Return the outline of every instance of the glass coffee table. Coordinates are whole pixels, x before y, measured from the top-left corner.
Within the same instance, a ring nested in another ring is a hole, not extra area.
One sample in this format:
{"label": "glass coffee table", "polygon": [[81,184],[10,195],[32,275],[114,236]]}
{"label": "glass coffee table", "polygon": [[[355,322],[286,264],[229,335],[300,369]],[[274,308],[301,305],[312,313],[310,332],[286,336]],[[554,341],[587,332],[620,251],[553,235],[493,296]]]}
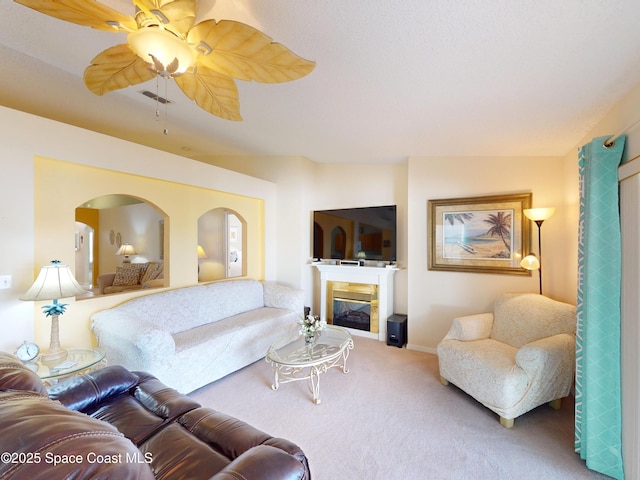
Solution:
{"label": "glass coffee table", "polygon": [[46,387],[50,387],[59,381],[74,375],[80,375],[106,366],[105,354],[102,350],[95,348],[73,348],[67,350],[67,356],[50,363],[43,362],[39,357],[35,362],[25,365],[38,374]]}
{"label": "glass coffee table", "polygon": [[271,364],[274,374],[273,390],[278,390],[280,384],[296,381],[307,380],[309,389],[312,394],[314,403],[321,404],[319,395],[320,387],[320,374],[325,372],[334,367],[340,368],[346,375],[348,371],[346,364],[349,352],[354,346],[350,333],[346,329],[328,325],[313,343],[305,343],[304,337],[296,333],[284,337],[274,343],[269,349],[266,356],[266,361]]}

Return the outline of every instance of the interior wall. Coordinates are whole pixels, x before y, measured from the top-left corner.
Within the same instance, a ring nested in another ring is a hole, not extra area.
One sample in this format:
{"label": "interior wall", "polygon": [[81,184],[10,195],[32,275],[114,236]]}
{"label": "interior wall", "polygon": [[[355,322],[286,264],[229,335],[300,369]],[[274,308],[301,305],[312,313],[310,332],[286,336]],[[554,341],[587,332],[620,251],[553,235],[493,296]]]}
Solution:
{"label": "interior wall", "polygon": [[[532,207],[556,206],[555,216],[544,222],[542,229],[543,269],[543,294],[558,300],[572,302],[576,283],[571,283],[572,272],[568,271],[567,255],[571,244],[576,242],[577,233],[567,237],[563,227],[568,215],[564,191],[565,186],[563,160],[556,157],[526,158],[498,157],[411,157],[408,164],[408,255],[409,261],[408,294],[408,347],[435,353],[437,344],[447,332],[454,317],[489,311],[496,296],[503,292],[539,292],[537,271],[530,276],[438,271],[427,270],[427,254],[429,246],[427,239],[427,202],[431,199],[444,199],[532,192]],[[537,253],[537,226],[531,223],[531,249]]]}
{"label": "interior wall", "polygon": [[[100,268],[100,261],[99,256],[95,253],[100,251],[100,241],[99,237],[100,227],[99,211],[95,209],[85,208],[76,208],[76,224],[77,234],[81,235],[80,242],[76,249],[75,262],[75,269],[76,279],[82,284],[89,285],[97,285],[97,279]],[[93,232],[93,243],[89,237],[89,232]],[[91,265],[90,254],[93,253],[93,264]]]}
{"label": "interior wall", "polygon": [[[303,157],[207,157],[198,159],[205,162],[273,182],[277,185],[278,203],[276,226],[278,238],[282,239],[278,248],[278,280],[304,290],[305,304],[315,312],[320,312],[319,275],[316,269],[310,266],[312,255],[313,211],[337,208],[397,205],[398,250],[397,255],[398,264],[407,267],[407,164],[344,164],[316,163]],[[395,274],[394,305],[397,313],[407,313],[407,268],[403,269]]]}
{"label": "interior wall", "polygon": [[622,359],[621,369],[622,381],[623,455],[626,478],[640,478],[640,414],[638,406],[640,402],[640,321],[640,297],[638,293],[640,286],[640,252],[638,247],[640,243],[640,165],[636,165],[633,175],[623,178],[621,182],[621,210],[622,244],[624,253],[622,297],[621,354]]}
{"label": "interior wall", "polygon": [[[247,273],[250,278],[264,279],[262,251],[263,238],[260,228],[262,221],[262,200],[201,188],[196,189],[182,184],[142,177],[49,159],[36,158],[35,185],[38,194],[35,206],[35,258],[38,265],[45,264],[53,258],[58,258],[67,264],[73,256],[66,254],[72,246],[62,242],[67,238],[74,240],[65,227],[69,225],[75,225],[75,209],[87,199],[109,194],[118,193],[143,198],[165,213],[165,279],[169,279],[171,288],[198,283],[197,261],[198,220],[201,215],[213,208],[226,207],[238,212],[247,220],[247,229],[253,232],[248,238]],[[89,299],[73,306],[74,316],[65,319],[66,328],[61,330],[61,342],[68,344],[87,344],[92,338],[88,329],[88,318],[92,307],[87,305],[99,300]],[[47,319],[36,323],[35,338],[41,344],[45,344],[49,331]],[[58,186],[68,178],[76,179],[76,187],[59,191]],[[133,232],[135,225],[131,222],[132,231],[121,233],[131,235],[131,244],[137,239],[143,248],[143,241]],[[60,232],[59,238],[53,239],[47,233],[56,230]],[[117,296],[133,296],[146,293],[142,291]],[[47,199],[56,197],[55,208]],[[104,257],[101,261],[104,268],[108,260]],[[127,237],[122,237],[122,242],[129,241]],[[128,215],[132,222],[136,216]]]}
{"label": "interior wall", "polygon": [[[407,199],[407,164],[333,164],[325,163],[316,165],[313,177],[312,199],[306,212],[307,226],[307,237],[306,252],[308,258],[312,255],[311,239],[313,232],[312,211],[317,210],[392,205],[397,205],[397,264],[401,269],[394,274],[394,313],[410,313],[407,301],[407,285],[409,273],[413,266],[407,251],[408,234]],[[317,269],[311,269],[308,283],[313,295],[313,307],[315,312],[320,312],[320,277]]]}
{"label": "interior wall", "polygon": [[291,287],[303,289],[305,296],[305,305],[312,306],[313,300],[312,269],[309,265],[311,254],[311,234],[310,213],[314,192],[319,188],[325,188],[318,181],[316,170],[317,164],[303,157],[234,157],[213,157],[199,158],[201,161],[275,183],[277,190],[277,207],[274,211],[275,215],[269,224],[275,231],[275,235],[279,240],[275,250],[275,255],[278,260],[275,266],[278,281]]}
{"label": "interior wall", "polygon": [[162,262],[161,255],[161,231],[160,222],[164,221],[163,213],[147,203],[139,203],[130,205],[99,209],[99,223],[100,247],[98,253],[100,267],[97,274],[116,272],[116,267],[121,265],[124,257],[115,255],[118,250],[117,241],[111,242],[111,231],[116,237],[120,234],[121,244],[129,243],[133,246],[137,254],[130,257],[131,263]]}
{"label": "interior wall", "polygon": [[[19,301],[20,296],[29,289],[42,265],[57,257],[63,260],[74,258],[74,210],[81,203],[100,194],[103,189],[102,180],[111,173],[123,173],[128,193],[141,192],[138,186],[150,179],[183,186],[182,193],[169,195],[177,207],[167,208],[171,213],[186,200],[199,197],[199,190],[211,190],[258,200],[261,216],[252,234],[264,239],[258,248],[258,255],[262,256],[262,278],[276,280],[275,267],[276,263],[274,229],[267,220],[274,217],[276,190],[273,183],[110,137],[6,108],[0,106],[0,168],[5,174],[0,177],[0,230],[11,234],[0,236],[0,248],[11,255],[0,255],[0,275],[11,274],[12,288],[0,291],[0,349],[12,352],[24,340],[36,340],[42,345],[48,345],[49,322],[45,321],[38,303]],[[101,297],[77,302],[69,298],[69,306],[61,321],[61,341],[71,346],[87,346],[93,342],[88,330],[89,316],[96,311],[111,307],[129,298],[130,294]],[[36,157],[52,159],[56,162],[95,168],[91,188],[81,189],[82,181],[72,175],[60,175],[54,168],[44,189],[36,188],[34,180]],[[177,234],[164,248],[169,248],[178,268],[171,271],[171,287],[196,283],[197,273],[197,259],[193,252],[181,253],[181,243],[187,234]],[[43,224],[35,222],[36,203],[47,206],[38,216],[48,217]],[[162,200],[163,195],[142,192],[145,198]],[[215,208],[216,204],[203,205],[199,213]],[[68,217],[60,218],[67,205],[71,209]],[[121,188],[111,188],[108,193],[122,193]],[[64,199],[64,209],[58,199]],[[195,233],[198,221],[193,221]]]}
{"label": "interior wall", "polygon": [[0,107],[0,117],[3,127],[0,131],[0,213],[0,251],[0,275],[10,275],[12,287],[0,290],[0,348],[4,351],[13,353],[18,345],[25,340],[34,340],[33,303],[18,300],[19,295],[24,294],[36,278],[33,276],[34,222],[33,161],[25,158],[18,146],[9,141],[10,137],[6,137],[7,127],[12,119],[4,117]]}
{"label": "interior wall", "polygon": [[219,208],[204,213],[198,220],[198,241],[208,258],[199,260],[199,273],[198,280],[204,282],[225,278],[225,251],[224,238],[225,232],[224,225],[225,209]]}

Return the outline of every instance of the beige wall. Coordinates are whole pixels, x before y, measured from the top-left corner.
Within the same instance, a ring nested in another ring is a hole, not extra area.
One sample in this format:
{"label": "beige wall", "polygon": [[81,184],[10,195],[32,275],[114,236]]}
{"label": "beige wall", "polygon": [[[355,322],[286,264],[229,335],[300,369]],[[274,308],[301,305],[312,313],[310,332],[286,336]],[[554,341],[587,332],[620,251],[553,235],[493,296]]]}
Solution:
{"label": "beige wall", "polygon": [[275,246],[274,270],[279,282],[305,290],[306,298],[305,305],[311,305],[311,288],[309,284],[310,269],[305,266],[311,255],[310,246],[310,214],[313,192],[319,188],[315,172],[317,164],[302,157],[197,157],[203,162],[272,182],[276,185],[277,196],[274,221],[269,223],[269,227],[273,229],[274,238],[278,239]]}
{"label": "beige wall", "polygon": [[[398,262],[404,268],[395,277],[395,305],[397,313],[409,313],[409,343],[414,348],[432,351],[445,333],[453,316],[488,309],[493,298],[501,291],[537,291],[537,277],[427,271],[426,206],[429,198],[448,198],[531,191],[534,206],[554,205],[557,213],[543,225],[544,293],[561,300],[575,302],[577,246],[577,146],[561,158],[471,158],[411,157],[406,163],[393,165],[317,164],[301,157],[202,158],[197,162],[6,109],[0,107],[0,118],[5,126],[0,151],[0,166],[11,175],[0,175],[0,228],[13,234],[0,237],[1,250],[19,253],[0,258],[0,274],[13,274],[14,288],[0,291],[0,319],[13,321],[9,345],[33,336],[32,326],[24,317],[40,315],[28,302],[17,301],[18,295],[28,288],[37,267],[34,256],[34,158],[39,155],[85,165],[256,197],[265,198],[265,277],[303,288],[306,295],[306,304],[315,308],[317,301],[317,280],[313,269],[307,265],[311,252],[312,210],[390,204],[398,204]],[[640,86],[620,103],[585,139],[614,132],[636,120],[640,97]],[[628,150],[640,151],[640,127],[629,139]],[[532,245],[537,244],[537,229],[532,225]],[[96,310],[107,306],[95,302]]]}
{"label": "beige wall", "polygon": [[[247,199],[256,199],[263,214],[257,223],[254,249],[261,262],[259,269],[253,268],[252,274],[275,281],[275,251],[274,230],[269,224],[274,222],[276,191],[272,183],[145,147],[8,109],[0,106],[0,122],[3,126],[0,148],[0,227],[0,275],[11,274],[13,281],[12,289],[0,290],[0,349],[11,351],[22,341],[35,339],[42,347],[48,345],[49,322],[42,315],[38,303],[20,301],[19,297],[29,288],[41,266],[56,258],[74,260],[74,209],[88,199],[106,193],[125,193],[143,196],[168,213],[173,223],[169,240],[165,246],[171,256],[171,287],[197,283],[197,259],[189,248],[182,250],[183,245],[195,246],[197,239],[197,216],[221,203],[211,197],[226,191],[237,204],[235,210],[247,210],[241,203]],[[93,341],[89,331],[89,316],[94,312],[117,304],[137,294],[125,294],[79,301],[65,300],[70,305],[61,320],[61,341],[68,346],[87,346]]]}
{"label": "beige wall", "polygon": [[[545,295],[568,302],[573,298],[573,288],[568,283],[572,273],[567,270],[567,255],[575,241],[575,235],[567,236],[563,230],[568,214],[564,198],[565,178],[562,158],[548,157],[537,158],[485,157],[412,157],[408,164],[408,256],[409,260],[408,297],[409,312],[408,337],[410,347],[432,352],[449,329],[452,319],[457,316],[488,311],[494,298],[501,292],[538,292],[537,271],[531,276],[433,271],[427,270],[427,200],[531,192],[533,206],[556,206],[556,213],[542,226],[542,241],[544,274],[543,288]],[[537,227],[532,225],[532,237],[533,251],[537,251]]]}
{"label": "beige wall", "polygon": [[[313,174],[313,190],[312,199],[306,212],[308,237],[306,247],[307,257],[311,256],[312,210],[391,205],[397,205],[397,263],[402,269],[394,274],[394,313],[408,313],[407,296],[407,277],[411,267],[407,250],[407,164],[317,164]],[[313,292],[313,304],[316,311],[320,311],[319,280],[318,272],[313,269],[307,283]]]}
{"label": "beige wall", "polygon": [[[165,278],[170,280],[169,286],[176,287],[197,284],[197,251],[198,218],[211,208],[226,207],[240,213],[247,221],[248,238],[247,277],[264,279],[262,200],[203,188],[65,162],[37,157],[35,161],[35,185],[36,191],[35,214],[35,276],[42,265],[55,258],[67,263],[72,262],[75,256],[70,242],[76,207],[92,198],[117,193],[145,199],[165,214]],[[62,343],[80,345],[90,344],[92,340],[86,320],[94,310],[93,304],[98,303],[99,299],[89,299],[75,305],[64,317],[66,328],[62,329]],[[37,316],[35,338],[40,345],[46,344],[49,332],[46,318],[40,322]],[[73,178],[73,188],[58,188],[68,180]],[[49,233],[57,231],[61,234],[53,236]]]}
{"label": "beige wall", "polygon": [[395,275],[395,290],[394,303],[396,313],[407,313],[407,221],[407,164],[382,165],[360,164],[320,164],[301,157],[208,157],[202,161],[277,183],[279,219],[277,223],[277,238],[279,239],[277,272],[279,281],[302,286],[305,292],[305,305],[310,306],[313,312],[320,312],[319,277],[317,270],[309,265],[311,259],[312,215],[313,210],[390,205],[397,205],[397,262],[404,268]]}

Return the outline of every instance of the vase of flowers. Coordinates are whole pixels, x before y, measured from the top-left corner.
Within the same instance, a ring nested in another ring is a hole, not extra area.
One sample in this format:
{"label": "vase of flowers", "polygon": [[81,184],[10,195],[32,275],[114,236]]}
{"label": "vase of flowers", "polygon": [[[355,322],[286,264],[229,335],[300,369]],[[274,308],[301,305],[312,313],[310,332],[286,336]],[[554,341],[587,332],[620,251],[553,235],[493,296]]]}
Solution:
{"label": "vase of flowers", "polygon": [[321,331],[325,328],[327,324],[325,320],[321,320],[319,315],[313,315],[309,314],[298,321],[300,335],[304,336],[305,343],[310,344],[314,343],[320,335]]}

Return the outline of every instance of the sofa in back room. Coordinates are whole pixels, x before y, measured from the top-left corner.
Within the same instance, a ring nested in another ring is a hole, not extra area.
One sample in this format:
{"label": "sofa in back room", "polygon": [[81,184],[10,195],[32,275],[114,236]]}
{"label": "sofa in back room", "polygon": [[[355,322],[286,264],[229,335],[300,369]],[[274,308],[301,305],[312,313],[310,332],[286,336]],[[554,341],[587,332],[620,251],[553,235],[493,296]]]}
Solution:
{"label": "sofa in back room", "polygon": [[166,384],[184,393],[188,393],[244,367],[264,357],[269,346],[279,338],[297,330],[297,320],[303,316],[303,291],[274,283],[245,279],[240,279],[187,287],[155,293],[129,300],[119,305],[91,315],[92,329],[98,341],[98,346],[105,351],[108,364],[119,364],[129,369],[149,372]]}
{"label": "sofa in back room", "polygon": [[144,263],[125,263],[120,266],[116,267],[116,272],[100,274],[97,279],[98,293],[102,295],[106,294],[117,293],[148,288],[156,288],[164,286],[164,276],[163,272],[164,266],[162,263],[154,262],[148,262]]}

